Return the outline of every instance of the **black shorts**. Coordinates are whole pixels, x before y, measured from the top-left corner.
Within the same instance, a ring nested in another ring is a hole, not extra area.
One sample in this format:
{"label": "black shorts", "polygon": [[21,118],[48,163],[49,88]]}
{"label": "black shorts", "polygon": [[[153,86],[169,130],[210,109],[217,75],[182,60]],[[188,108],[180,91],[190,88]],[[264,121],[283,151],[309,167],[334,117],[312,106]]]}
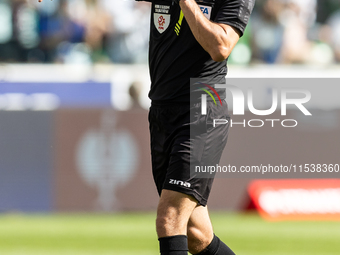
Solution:
{"label": "black shorts", "polygon": [[[226,144],[229,130],[229,124],[213,127],[213,119],[229,119],[227,103],[216,106],[212,102],[208,102],[207,107],[207,115],[201,115],[201,103],[190,106],[188,105],[176,105],[168,106],[152,105],[149,114],[149,123],[151,142],[152,168],[154,180],[160,196],[162,189],[177,191],[194,197],[200,205],[206,206],[212,186],[214,177],[208,178],[201,178],[200,176],[190,172],[190,164],[200,165],[200,162],[208,158],[210,164],[214,165],[218,164],[223,150]],[[190,135],[192,130],[195,130],[195,135]]]}

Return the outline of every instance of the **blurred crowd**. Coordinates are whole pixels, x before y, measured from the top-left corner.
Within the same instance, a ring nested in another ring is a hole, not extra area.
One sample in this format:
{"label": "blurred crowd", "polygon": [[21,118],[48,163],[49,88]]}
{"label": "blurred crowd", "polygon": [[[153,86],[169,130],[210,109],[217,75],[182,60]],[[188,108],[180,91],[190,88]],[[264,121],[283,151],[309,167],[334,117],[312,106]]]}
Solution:
{"label": "blurred crowd", "polygon": [[136,3],[134,1],[112,0],[46,0],[41,3],[36,0],[0,0],[0,62],[61,63],[82,63],[103,62],[126,63],[138,63],[147,61],[147,56],[149,21],[149,3]]}
{"label": "blurred crowd", "polygon": [[[36,0],[0,0],[0,62],[50,63],[146,63],[149,36],[150,10],[150,3],[127,0],[45,0],[42,4]],[[292,64],[332,64],[340,62],[340,0],[256,0],[256,6],[249,27],[230,58],[230,62],[237,64],[265,63],[272,64],[277,63]]]}
{"label": "blurred crowd", "polygon": [[254,62],[275,63],[282,63],[331,64],[335,62],[340,62],[340,0],[261,0],[257,2],[256,10],[252,19],[251,28],[250,45],[252,52],[252,59]]}

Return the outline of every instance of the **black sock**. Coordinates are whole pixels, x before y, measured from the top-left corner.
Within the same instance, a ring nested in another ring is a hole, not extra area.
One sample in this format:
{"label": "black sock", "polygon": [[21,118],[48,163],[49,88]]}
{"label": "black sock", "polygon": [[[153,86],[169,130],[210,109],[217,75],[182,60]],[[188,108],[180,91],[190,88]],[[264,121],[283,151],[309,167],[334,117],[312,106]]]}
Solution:
{"label": "black sock", "polygon": [[161,255],[187,255],[188,253],[188,245],[187,236],[183,235],[176,235],[178,236],[163,237],[158,239],[159,241]]}
{"label": "black sock", "polygon": [[208,247],[196,255],[235,255],[235,253],[225,244],[216,236],[214,234],[214,237],[212,241],[208,246]]}

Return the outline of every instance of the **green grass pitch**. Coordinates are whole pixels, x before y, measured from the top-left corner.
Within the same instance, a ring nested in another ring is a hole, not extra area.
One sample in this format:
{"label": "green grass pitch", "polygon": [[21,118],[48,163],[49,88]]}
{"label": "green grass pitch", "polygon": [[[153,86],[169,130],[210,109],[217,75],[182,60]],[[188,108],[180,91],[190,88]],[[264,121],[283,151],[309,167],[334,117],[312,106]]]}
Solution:
{"label": "green grass pitch", "polygon": [[[155,255],[159,254],[157,239],[155,232],[154,221],[155,215],[150,213],[127,213],[123,214],[104,215],[100,214],[67,214],[63,215],[55,214],[40,215],[8,214],[0,215],[0,255]],[[237,255],[333,255],[340,254],[340,222],[277,222],[273,223],[264,221],[256,214],[231,214],[219,212],[211,213],[211,216],[216,234],[232,248]]]}

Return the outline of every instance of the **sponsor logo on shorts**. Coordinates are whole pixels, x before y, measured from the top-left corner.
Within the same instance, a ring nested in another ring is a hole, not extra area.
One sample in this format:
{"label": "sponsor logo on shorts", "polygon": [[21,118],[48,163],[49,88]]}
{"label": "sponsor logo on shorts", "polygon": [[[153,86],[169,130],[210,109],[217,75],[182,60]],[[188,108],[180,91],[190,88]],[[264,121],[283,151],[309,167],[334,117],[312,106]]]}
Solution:
{"label": "sponsor logo on shorts", "polygon": [[191,184],[190,183],[178,180],[170,179],[169,183],[171,184],[178,185],[186,187],[189,187],[187,188],[191,187]]}

